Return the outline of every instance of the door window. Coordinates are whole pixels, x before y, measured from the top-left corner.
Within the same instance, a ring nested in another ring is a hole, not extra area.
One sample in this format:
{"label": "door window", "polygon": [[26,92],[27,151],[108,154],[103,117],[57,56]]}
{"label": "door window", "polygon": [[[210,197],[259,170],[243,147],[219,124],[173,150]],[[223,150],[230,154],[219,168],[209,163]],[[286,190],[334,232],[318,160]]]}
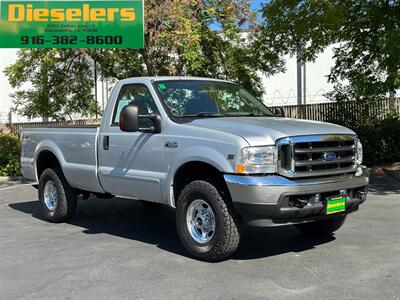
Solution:
{"label": "door window", "polygon": [[[122,86],[115,105],[112,125],[119,125],[120,118],[120,114],[123,108],[128,105],[134,105],[138,107],[139,111],[139,115],[144,116],[149,116],[152,114],[158,114],[159,112],[153,99],[148,88],[144,85],[140,84],[130,84]],[[143,128],[147,128],[153,125],[150,119],[144,118],[139,118],[139,127]]]}

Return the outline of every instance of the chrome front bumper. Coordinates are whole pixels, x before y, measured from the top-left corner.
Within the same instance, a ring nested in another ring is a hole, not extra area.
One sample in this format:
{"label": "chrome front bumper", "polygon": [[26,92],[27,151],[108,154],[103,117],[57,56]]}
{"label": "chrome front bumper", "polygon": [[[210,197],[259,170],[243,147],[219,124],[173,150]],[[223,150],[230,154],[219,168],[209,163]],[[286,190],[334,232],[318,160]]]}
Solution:
{"label": "chrome front bumper", "polygon": [[[369,175],[367,167],[360,167],[356,173],[336,176],[316,178],[296,179],[290,179],[278,175],[262,176],[243,176],[226,174],[224,177],[228,187],[232,200],[237,212],[245,219],[254,223],[254,219],[273,219],[275,223],[298,223],[303,221],[307,221],[307,218],[324,216],[324,201],[325,197],[334,194],[338,195],[344,193],[348,194],[346,207],[348,212],[358,209],[358,205],[365,201],[369,182]],[[299,207],[295,204],[297,198],[302,200],[306,199],[307,203],[304,207]]]}

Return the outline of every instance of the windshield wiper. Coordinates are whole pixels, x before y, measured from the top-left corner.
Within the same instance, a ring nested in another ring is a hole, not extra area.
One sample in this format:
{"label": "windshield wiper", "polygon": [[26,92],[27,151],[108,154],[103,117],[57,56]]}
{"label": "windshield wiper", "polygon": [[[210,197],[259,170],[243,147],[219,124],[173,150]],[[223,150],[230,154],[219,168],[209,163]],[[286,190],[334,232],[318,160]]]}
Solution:
{"label": "windshield wiper", "polygon": [[199,113],[187,115],[182,115],[177,117],[182,118],[192,118],[201,117],[210,118],[215,117],[213,118],[219,117],[223,117],[224,115],[225,114],[215,113],[203,112],[199,112]]}
{"label": "windshield wiper", "polygon": [[224,114],[227,116],[234,117],[268,117],[268,115],[259,114],[255,114],[254,112],[229,112]]}

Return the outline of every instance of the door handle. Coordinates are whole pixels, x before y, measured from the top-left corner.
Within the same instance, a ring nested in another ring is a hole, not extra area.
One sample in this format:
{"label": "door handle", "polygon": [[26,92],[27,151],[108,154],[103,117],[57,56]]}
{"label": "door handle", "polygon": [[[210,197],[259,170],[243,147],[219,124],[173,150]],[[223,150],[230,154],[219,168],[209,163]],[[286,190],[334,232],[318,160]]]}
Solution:
{"label": "door handle", "polygon": [[104,136],[103,139],[103,149],[105,150],[109,150],[109,136]]}

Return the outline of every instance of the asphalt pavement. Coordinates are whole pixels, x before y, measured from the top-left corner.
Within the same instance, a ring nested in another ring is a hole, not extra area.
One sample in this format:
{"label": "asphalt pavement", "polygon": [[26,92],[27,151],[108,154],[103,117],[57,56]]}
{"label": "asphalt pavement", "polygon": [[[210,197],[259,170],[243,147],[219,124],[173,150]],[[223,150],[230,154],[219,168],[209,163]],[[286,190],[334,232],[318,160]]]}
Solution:
{"label": "asphalt pavement", "polygon": [[334,236],[327,238],[311,238],[303,236],[294,227],[284,227],[247,230],[238,251],[231,259],[217,263],[206,263],[189,258],[180,243],[176,234],[173,211],[167,207],[155,210],[144,207],[140,202],[126,199],[116,199],[108,200],[93,198],[79,203],[78,214],[67,224],[51,224],[44,221],[40,216],[36,190],[28,185],[0,184],[0,299],[214,299],[400,299],[400,183],[391,177],[377,176],[372,181],[369,198],[359,211],[349,216],[344,226]]}

